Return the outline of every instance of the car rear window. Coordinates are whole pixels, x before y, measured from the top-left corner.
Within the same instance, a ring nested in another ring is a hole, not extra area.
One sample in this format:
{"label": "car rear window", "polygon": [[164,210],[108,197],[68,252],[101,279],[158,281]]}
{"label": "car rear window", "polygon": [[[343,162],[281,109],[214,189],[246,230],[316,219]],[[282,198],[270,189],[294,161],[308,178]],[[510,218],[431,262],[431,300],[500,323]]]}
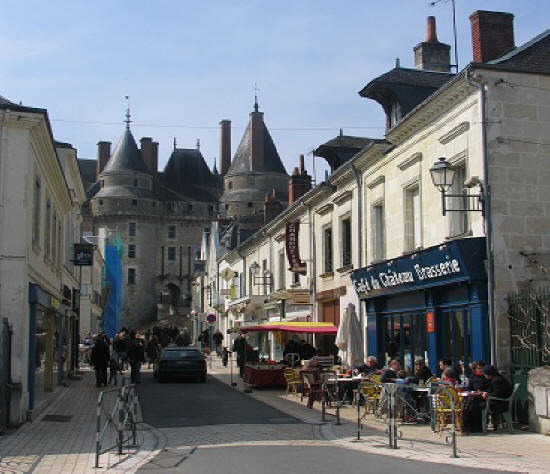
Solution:
{"label": "car rear window", "polygon": [[202,358],[202,354],[196,350],[170,350],[164,352],[162,358],[168,360],[191,359],[198,359]]}

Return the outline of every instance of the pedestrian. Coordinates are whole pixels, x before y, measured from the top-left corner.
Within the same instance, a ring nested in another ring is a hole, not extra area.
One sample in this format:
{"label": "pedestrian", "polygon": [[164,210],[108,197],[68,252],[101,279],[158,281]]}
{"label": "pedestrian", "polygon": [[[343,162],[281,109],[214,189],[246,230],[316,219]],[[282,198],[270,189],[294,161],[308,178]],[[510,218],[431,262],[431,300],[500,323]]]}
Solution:
{"label": "pedestrian", "polygon": [[222,342],[224,338],[224,337],[220,330],[218,329],[214,334],[212,338],[214,343],[215,349],[218,356],[221,356],[221,351],[222,353],[221,346]]}
{"label": "pedestrian", "polygon": [[137,384],[141,383],[141,375],[140,371],[142,362],[144,362],[144,350],[142,345],[137,338],[133,338],[128,352],[128,360],[130,364],[131,370],[131,382]]}
{"label": "pedestrian", "polygon": [[148,364],[148,368],[150,368],[153,361],[153,365],[158,358],[159,352],[159,346],[156,337],[153,335],[151,335],[148,340],[146,344],[145,351],[147,356]]}
{"label": "pedestrian", "polygon": [[108,348],[104,342],[102,336],[98,336],[95,343],[91,353],[91,363],[95,369],[96,375],[96,387],[100,387],[102,385],[107,386],[107,369],[109,362],[110,357]]}
{"label": "pedestrian", "polygon": [[115,340],[113,346],[118,358],[119,365],[122,371],[124,368],[124,364],[127,359],[127,355],[129,347],[127,333],[122,331],[116,335]]}
{"label": "pedestrian", "polygon": [[244,370],[246,362],[246,340],[240,331],[237,338],[234,342],[233,348],[233,352],[237,352],[237,364],[239,368],[240,377],[242,378],[244,374]]}
{"label": "pedestrian", "polygon": [[117,354],[113,351],[111,354],[111,357],[109,363],[110,374],[109,377],[109,384],[117,385],[118,384],[117,379],[117,375],[120,370]]}

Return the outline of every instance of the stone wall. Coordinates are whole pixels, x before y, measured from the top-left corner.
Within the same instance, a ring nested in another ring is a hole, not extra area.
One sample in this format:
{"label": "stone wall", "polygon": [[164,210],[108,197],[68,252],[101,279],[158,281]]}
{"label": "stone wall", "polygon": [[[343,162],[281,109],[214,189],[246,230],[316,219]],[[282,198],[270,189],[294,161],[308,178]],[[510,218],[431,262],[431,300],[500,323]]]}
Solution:
{"label": "stone wall", "polygon": [[[544,387],[549,391],[545,393],[550,393],[550,367],[548,366],[534,369],[529,372],[528,382],[529,404],[529,422],[530,428],[534,431],[548,435],[550,435],[550,400],[547,395],[546,400],[541,396],[543,391],[536,389]],[[548,416],[538,416],[537,414],[536,405],[547,403],[546,404]],[[542,399],[537,400],[537,397]]]}

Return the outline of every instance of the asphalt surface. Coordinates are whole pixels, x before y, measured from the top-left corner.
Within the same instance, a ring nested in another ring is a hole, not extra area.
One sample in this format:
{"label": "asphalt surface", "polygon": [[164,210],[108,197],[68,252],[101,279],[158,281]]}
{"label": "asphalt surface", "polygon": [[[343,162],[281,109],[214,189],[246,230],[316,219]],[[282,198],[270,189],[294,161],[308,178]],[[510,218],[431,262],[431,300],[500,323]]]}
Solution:
{"label": "asphalt surface", "polygon": [[[207,383],[188,382],[160,384],[154,381],[150,373],[144,373],[139,390],[140,401],[145,422],[159,429],[166,440],[166,448],[138,471],[146,473],[227,474],[335,474],[344,468],[346,473],[430,473],[463,474],[465,469],[449,465],[419,462],[382,455],[372,454],[335,445],[321,438],[318,426],[304,423],[208,376]],[[467,469],[470,472],[492,472],[490,471]]]}

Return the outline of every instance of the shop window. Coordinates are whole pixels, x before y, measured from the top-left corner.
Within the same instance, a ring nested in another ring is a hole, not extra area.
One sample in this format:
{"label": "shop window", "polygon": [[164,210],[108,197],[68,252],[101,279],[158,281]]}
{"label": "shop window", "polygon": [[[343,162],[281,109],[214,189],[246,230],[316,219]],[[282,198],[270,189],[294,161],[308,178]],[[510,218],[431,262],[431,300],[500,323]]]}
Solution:
{"label": "shop window", "polygon": [[136,233],[136,223],[134,222],[130,222],[129,225],[128,231],[128,235],[131,237],[135,237]]}
{"label": "shop window", "polygon": [[286,276],[285,255],[284,250],[279,251],[278,270],[278,289],[285,289],[286,287]]}
{"label": "shop window", "polygon": [[323,252],[324,256],[323,263],[323,269],[324,273],[333,272],[333,249],[332,228],[328,227],[323,230]]}
{"label": "shop window", "polygon": [[130,259],[134,259],[136,256],[136,245],[134,244],[129,244],[128,247],[128,258]]}
{"label": "shop window", "polygon": [[[455,174],[452,186],[449,194],[455,195],[455,197],[447,198],[447,207],[451,209],[466,209],[468,206],[467,192],[465,188],[466,175],[464,162],[462,164],[454,166]],[[450,222],[449,236],[457,236],[469,232],[468,211],[454,211],[448,213]]]}
{"label": "shop window", "polygon": [[168,228],[168,238],[171,239],[175,239],[176,237],[176,226],[174,225],[170,225]]}
{"label": "shop window", "polygon": [[39,245],[40,239],[40,234],[41,202],[41,182],[39,178],[36,178],[35,182],[33,200],[33,212],[32,235],[32,242],[37,245]]}
{"label": "shop window", "polygon": [[230,180],[228,183],[228,189],[231,190],[232,190],[233,186],[233,184]]}
{"label": "shop window", "polygon": [[168,260],[171,261],[175,261],[176,257],[176,247],[168,247]]}
{"label": "shop window", "polygon": [[352,246],[351,223],[351,217],[346,218],[341,220],[341,233],[342,253],[341,257],[342,261],[342,267],[348,266],[352,264]]}
{"label": "shop window", "polygon": [[136,283],[136,269],[134,268],[128,268],[127,273],[127,284],[130,285],[135,285]]}
{"label": "shop window", "polygon": [[405,201],[405,250],[410,251],[415,250],[422,246],[421,237],[421,207],[420,194],[418,185],[405,189],[404,197]]}
{"label": "shop window", "polygon": [[377,261],[385,259],[385,232],[384,211],[384,207],[383,203],[379,203],[372,206],[372,223],[371,223],[373,242],[373,260]]}

